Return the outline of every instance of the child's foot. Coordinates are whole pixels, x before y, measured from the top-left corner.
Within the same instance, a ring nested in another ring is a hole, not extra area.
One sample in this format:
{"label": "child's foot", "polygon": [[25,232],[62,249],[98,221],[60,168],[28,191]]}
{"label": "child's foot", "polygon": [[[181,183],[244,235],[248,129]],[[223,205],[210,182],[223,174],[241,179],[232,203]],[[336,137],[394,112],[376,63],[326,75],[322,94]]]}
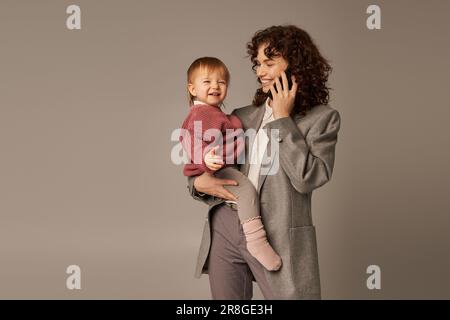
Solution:
{"label": "child's foot", "polygon": [[268,242],[267,239],[265,230],[263,225],[261,221],[261,216],[257,217],[257,218],[247,221],[242,224],[247,243],[247,248],[251,255],[257,259],[267,270],[271,271],[275,271],[280,268],[282,263],[281,259]]}

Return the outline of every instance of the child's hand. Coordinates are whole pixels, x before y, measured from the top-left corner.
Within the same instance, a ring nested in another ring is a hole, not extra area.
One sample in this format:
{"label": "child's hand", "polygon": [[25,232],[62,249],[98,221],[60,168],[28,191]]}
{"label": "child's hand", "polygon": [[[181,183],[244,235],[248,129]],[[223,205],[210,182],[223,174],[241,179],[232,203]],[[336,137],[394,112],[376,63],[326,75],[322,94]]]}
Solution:
{"label": "child's hand", "polygon": [[205,164],[210,170],[215,171],[216,171],[223,167],[224,165],[223,161],[222,156],[218,155],[216,155],[216,152],[219,147],[220,146],[216,146],[210,150],[205,156],[204,160]]}

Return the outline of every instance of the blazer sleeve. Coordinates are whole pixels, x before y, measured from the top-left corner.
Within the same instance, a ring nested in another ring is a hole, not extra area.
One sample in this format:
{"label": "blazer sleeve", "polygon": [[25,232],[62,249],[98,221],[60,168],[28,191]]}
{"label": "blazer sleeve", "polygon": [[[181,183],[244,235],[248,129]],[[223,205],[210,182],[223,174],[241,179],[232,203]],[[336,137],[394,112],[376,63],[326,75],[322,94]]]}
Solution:
{"label": "blazer sleeve", "polygon": [[210,195],[197,192],[197,191],[194,186],[194,181],[197,176],[192,176],[187,178],[188,184],[187,188],[188,188],[190,194],[194,199],[202,202],[208,205],[211,205],[217,201],[216,197]]}
{"label": "blazer sleeve", "polygon": [[265,127],[279,130],[279,155],[280,165],[284,170],[296,190],[301,193],[308,193],[323,185],[331,179],[334,165],[335,153],[335,146],[337,142],[337,135],[340,128],[340,116],[337,110],[333,110],[319,117],[308,132],[305,138],[295,122],[291,117],[281,118],[268,123]]}

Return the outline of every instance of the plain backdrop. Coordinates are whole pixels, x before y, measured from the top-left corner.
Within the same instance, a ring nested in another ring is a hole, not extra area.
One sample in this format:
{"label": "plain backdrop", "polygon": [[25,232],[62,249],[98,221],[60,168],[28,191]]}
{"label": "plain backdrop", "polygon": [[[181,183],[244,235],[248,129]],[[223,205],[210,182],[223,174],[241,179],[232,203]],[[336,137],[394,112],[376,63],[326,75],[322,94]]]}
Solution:
{"label": "plain backdrop", "polygon": [[[362,1],[352,0],[202,1],[129,1],[105,0],[49,1],[1,0],[0,9],[0,298],[125,299],[210,299],[208,278],[195,279],[193,274],[207,207],[189,197],[181,167],[171,163],[172,132],[180,126],[188,111],[185,74],[190,62],[201,56],[217,56],[225,62],[231,73],[231,85],[226,103],[227,111],[250,104],[257,85],[245,47],[255,32],[272,25],[294,24],[308,31],[334,68],[329,84],[332,88],[330,105],[340,111],[342,120],[336,152],[335,170],[331,181],[313,193],[313,219],[317,229],[323,299],[450,298],[450,201],[448,186],[450,175],[450,140],[448,129],[450,89],[449,1]],[[82,289],[70,291],[66,287],[66,267],[73,264],[80,265]],[[366,9],[371,3],[381,6],[382,30],[368,30]],[[67,30],[66,9],[72,3],[81,7],[81,30]],[[381,269],[381,290],[367,290],[368,265],[378,265]],[[255,298],[263,297],[255,285]]]}

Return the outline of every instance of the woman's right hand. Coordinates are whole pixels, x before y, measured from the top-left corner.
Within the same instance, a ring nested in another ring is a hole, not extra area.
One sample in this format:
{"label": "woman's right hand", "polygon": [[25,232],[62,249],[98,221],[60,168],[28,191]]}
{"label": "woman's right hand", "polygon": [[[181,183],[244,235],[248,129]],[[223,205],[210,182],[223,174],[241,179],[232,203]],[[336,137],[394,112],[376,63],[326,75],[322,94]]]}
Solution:
{"label": "woman's right hand", "polygon": [[234,180],[228,179],[220,179],[206,172],[203,173],[203,174],[195,178],[194,182],[194,186],[197,192],[207,194],[213,196],[222,198],[228,200],[237,201],[237,199],[232,193],[227,190],[224,186],[231,185],[235,186],[239,184]]}

